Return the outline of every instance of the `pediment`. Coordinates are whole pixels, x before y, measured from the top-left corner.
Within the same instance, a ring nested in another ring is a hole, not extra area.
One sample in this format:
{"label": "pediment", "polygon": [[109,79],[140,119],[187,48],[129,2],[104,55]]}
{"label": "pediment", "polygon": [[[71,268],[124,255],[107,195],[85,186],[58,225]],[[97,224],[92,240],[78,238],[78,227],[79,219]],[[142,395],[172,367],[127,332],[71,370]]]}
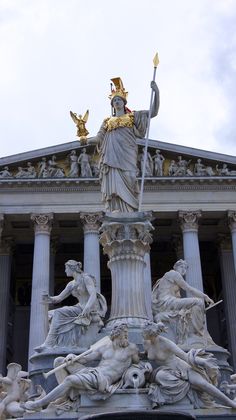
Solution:
{"label": "pediment", "polygon": [[[98,178],[98,155],[97,150],[92,138],[90,138],[87,145],[81,145],[79,141],[71,142],[6,157],[0,159],[0,177],[1,181],[8,180],[12,181],[22,179],[32,180],[39,179],[59,179],[90,178],[91,181]],[[221,177],[232,177],[236,176],[236,157],[173,144],[149,139],[148,148],[147,176],[151,178],[168,177]],[[143,140],[138,140],[139,154],[138,164],[141,176],[141,164],[145,141]],[[86,158],[88,162],[87,172],[82,173],[82,162],[86,162]],[[72,170],[73,162],[77,162],[78,157],[79,159],[78,172]]]}

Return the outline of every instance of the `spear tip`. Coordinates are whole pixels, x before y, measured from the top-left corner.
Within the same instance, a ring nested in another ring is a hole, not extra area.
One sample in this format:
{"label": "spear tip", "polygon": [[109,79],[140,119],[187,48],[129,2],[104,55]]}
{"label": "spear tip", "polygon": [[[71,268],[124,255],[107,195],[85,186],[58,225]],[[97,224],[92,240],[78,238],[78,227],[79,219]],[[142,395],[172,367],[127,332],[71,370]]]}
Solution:
{"label": "spear tip", "polygon": [[159,63],[159,60],[158,53],[156,53],[154,58],[153,61],[154,67],[156,68]]}

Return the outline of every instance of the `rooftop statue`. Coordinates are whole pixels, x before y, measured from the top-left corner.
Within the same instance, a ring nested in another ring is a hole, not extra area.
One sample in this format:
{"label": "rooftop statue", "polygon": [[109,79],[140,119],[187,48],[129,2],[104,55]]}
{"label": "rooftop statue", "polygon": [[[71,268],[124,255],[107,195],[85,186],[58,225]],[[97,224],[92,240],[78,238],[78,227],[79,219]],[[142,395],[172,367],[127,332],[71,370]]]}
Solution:
{"label": "rooftop statue", "polygon": [[89,133],[85,126],[86,122],[87,123],[89,115],[89,110],[87,110],[83,117],[80,113],[78,116],[75,112],[74,114],[71,110],[70,113],[71,117],[76,125],[77,129],[77,135],[80,139],[81,144],[84,144],[84,146],[87,142],[87,136]]}
{"label": "rooftop statue", "polygon": [[81,171],[81,177],[92,177],[92,172],[90,164],[90,157],[86,152],[86,148],[83,148],[81,153],[78,158],[78,164],[80,165]]}
{"label": "rooftop statue", "polygon": [[[150,177],[153,176],[153,161],[151,156],[149,152],[148,151],[147,155],[145,167],[145,175],[146,177]],[[140,162],[141,174],[141,176],[144,170],[145,151],[145,149],[144,147],[141,154],[139,157]]]}
{"label": "rooftop statue", "polygon": [[43,177],[61,178],[65,176],[64,170],[62,168],[58,167],[58,165],[56,161],[56,157],[54,154],[48,161],[47,165],[46,172],[43,173]]}
{"label": "rooftop statue", "polygon": [[187,396],[195,408],[201,408],[218,407],[214,400],[216,399],[227,407],[236,408],[236,402],[229,398],[217,388],[218,370],[217,361],[211,354],[201,350],[192,349],[186,354],[182,349],[169,339],[160,335],[165,329],[163,323],[154,324],[150,323],[143,329],[144,345],[148,359],[157,363],[159,367],[153,371],[149,380],[151,383],[148,396],[153,401],[153,407],[168,404],[174,404],[181,401]]}
{"label": "rooftop statue", "polygon": [[73,149],[68,157],[68,159],[70,163],[70,169],[68,175],[70,177],[78,177],[79,172],[78,159],[75,149],[74,151]]}
{"label": "rooftop statue", "polygon": [[0,171],[0,178],[11,178],[14,176],[10,173],[9,168],[8,166],[4,166],[3,170]]}
{"label": "rooftop statue", "polygon": [[84,334],[92,322],[98,324],[98,330],[100,330],[103,325],[102,319],[105,315],[107,310],[107,305],[104,296],[96,291],[95,283],[95,279],[92,275],[82,272],[82,263],[72,260],[68,260],[65,265],[65,271],[67,276],[73,278],[59,295],[53,296],[44,295],[43,298],[44,303],[49,303],[58,304],[71,295],[77,299],[77,304],[73,306],[65,306],[48,312],[51,319],[49,331],[45,342],[39,347],[35,349],[37,352],[41,352],[46,349],[56,347],[69,347],[78,346],[81,335]]}
{"label": "rooftop statue", "polygon": [[165,159],[163,155],[159,152],[161,151],[157,149],[155,154],[152,158],[154,165],[154,176],[163,176],[163,164]]}
{"label": "rooftop statue", "polygon": [[[166,272],[162,278],[158,279],[153,289],[152,296],[152,307],[155,323],[160,321],[170,323],[175,332],[174,340],[179,344],[186,344],[186,340],[190,344],[196,345],[197,344],[204,347],[214,344],[206,328],[205,317],[205,304],[210,305],[214,304],[213,300],[209,298],[206,294],[191,286],[185,281],[183,276],[185,275],[188,265],[184,260],[178,260],[171,271]],[[185,291],[193,297],[181,297],[181,290]]]}
{"label": "rooftop statue", "polygon": [[[136,138],[144,138],[147,128],[149,111],[135,111],[131,112],[126,106],[127,102],[127,93],[120,78],[111,79],[115,87],[109,96],[111,103],[113,114],[111,117],[105,119],[96,137],[100,159],[100,172],[102,199],[107,212],[132,212],[138,209],[138,201],[139,191],[137,179],[138,167],[137,169],[138,149]],[[151,87],[154,92],[154,98],[151,111],[151,117],[156,117],[159,107],[159,91],[155,81],[151,81]]]}
{"label": "rooftop statue", "polygon": [[[87,351],[79,356],[71,354],[66,357],[66,362],[67,368],[60,377],[58,386],[57,386],[43,398],[36,401],[27,401],[24,407],[29,410],[39,410],[46,406],[51,402],[60,399],[67,398],[70,393],[74,391],[73,398],[75,399],[75,393],[77,393],[77,398],[82,393],[86,393],[90,398],[101,399],[105,399],[112,395],[118,388],[122,386],[122,377],[129,368],[135,363],[139,363],[138,349],[136,345],[128,341],[128,329],[126,324],[119,324],[111,330],[110,337],[106,337],[91,347],[91,351]],[[100,360],[97,367],[86,367],[84,364],[97,361]]]}

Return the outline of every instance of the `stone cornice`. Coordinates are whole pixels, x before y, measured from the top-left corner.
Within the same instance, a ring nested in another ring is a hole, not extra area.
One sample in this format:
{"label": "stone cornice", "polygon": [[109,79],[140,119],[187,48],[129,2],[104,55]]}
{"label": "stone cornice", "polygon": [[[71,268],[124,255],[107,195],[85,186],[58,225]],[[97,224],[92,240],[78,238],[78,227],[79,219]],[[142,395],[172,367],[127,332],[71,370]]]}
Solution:
{"label": "stone cornice", "polygon": [[[59,179],[0,179],[1,191],[7,191],[16,192],[20,191],[25,192],[34,192],[41,191],[39,192],[57,191],[61,192],[72,191],[95,191],[100,190],[100,186],[98,178],[61,178]],[[193,191],[192,190],[235,190],[236,188],[236,176],[216,176],[210,177],[204,176],[206,177],[157,177],[145,178],[145,183],[144,187],[146,191],[169,190],[176,190],[176,189]]]}

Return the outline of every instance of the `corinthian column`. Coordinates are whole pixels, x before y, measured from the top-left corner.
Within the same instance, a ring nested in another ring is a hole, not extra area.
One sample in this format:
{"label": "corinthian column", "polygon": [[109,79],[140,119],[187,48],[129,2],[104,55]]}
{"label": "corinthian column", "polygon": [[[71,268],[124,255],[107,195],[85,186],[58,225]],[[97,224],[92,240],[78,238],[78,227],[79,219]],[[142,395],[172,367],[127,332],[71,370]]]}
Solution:
{"label": "corinthian column", "polygon": [[1,319],[0,326],[0,373],[4,374],[6,366],[6,358],[7,340],[8,328],[9,306],[10,285],[11,271],[11,261],[12,239],[7,237],[6,237],[1,240],[0,245],[0,315]]}
{"label": "corinthian column", "polygon": [[179,216],[181,229],[183,234],[183,240],[184,258],[188,264],[188,269],[186,275],[186,280],[188,284],[202,291],[203,291],[203,286],[201,265],[200,256],[198,236],[198,221],[201,216],[201,211],[179,211]]}
{"label": "corinthian column", "polygon": [[101,289],[100,282],[100,258],[99,235],[99,230],[103,214],[101,211],[96,213],[81,213],[80,216],[83,224],[84,234],[84,264],[83,262],[84,268],[84,272],[91,274],[96,278],[96,288],[99,293]]}
{"label": "corinthian column", "polygon": [[231,232],[232,244],[233,254],[234,260],[235,272],[236,270],[236,211],[228,211],[228,217],[229,227]]}
{"label": "corinthian column", "polygon": [[34,243],[33,271],[32,280],[31,310],[30,319],[29,355],[29,357],[33,354],[34,348],[42,344],[45,340],[48,330],[48,315],[47,306],[41,303],[43,293],[49,293],[50,265],[50,237],[53,215],[51,214],[32,214],[31,219],[34,225],[35,238]]}
{"label": "corinthian column", "polygon": [[227,331],[227,335],[229,343],[229,349],[231,354],[232,362],[235,372],[236,368],[236,336],[235,332],[236,318],[236,308],[235,304],[236,300],[236,282],[234,261],[234,257],[232,252],[232,248],[231,241],[229,235],[219,235],[219,242],[220,264],[222,279],[222,284],[224,299],[224,306],[226,318]]}
{"label": "corinthian column", "polygon": [[[117,321],[125,322],[132,327],[141,327],[149,317],[149,312],[147,308],[151,308],[151,294],[147,291],[147,287],[151,287],[144,279],[145,256],[150,250],[150,244],[152,240],[150,232],[153,228],[146,214],[142,213],[129,213],[124,217],[116,215],[106,215],[101,228],[102,233],[100,241],[103,246],[104,251],[109,257],[108,267],[110,268],[112,280],[112,297],[110,318],[107,325],[112,327]],[[146,301],[149,296],[149,302]]]}

